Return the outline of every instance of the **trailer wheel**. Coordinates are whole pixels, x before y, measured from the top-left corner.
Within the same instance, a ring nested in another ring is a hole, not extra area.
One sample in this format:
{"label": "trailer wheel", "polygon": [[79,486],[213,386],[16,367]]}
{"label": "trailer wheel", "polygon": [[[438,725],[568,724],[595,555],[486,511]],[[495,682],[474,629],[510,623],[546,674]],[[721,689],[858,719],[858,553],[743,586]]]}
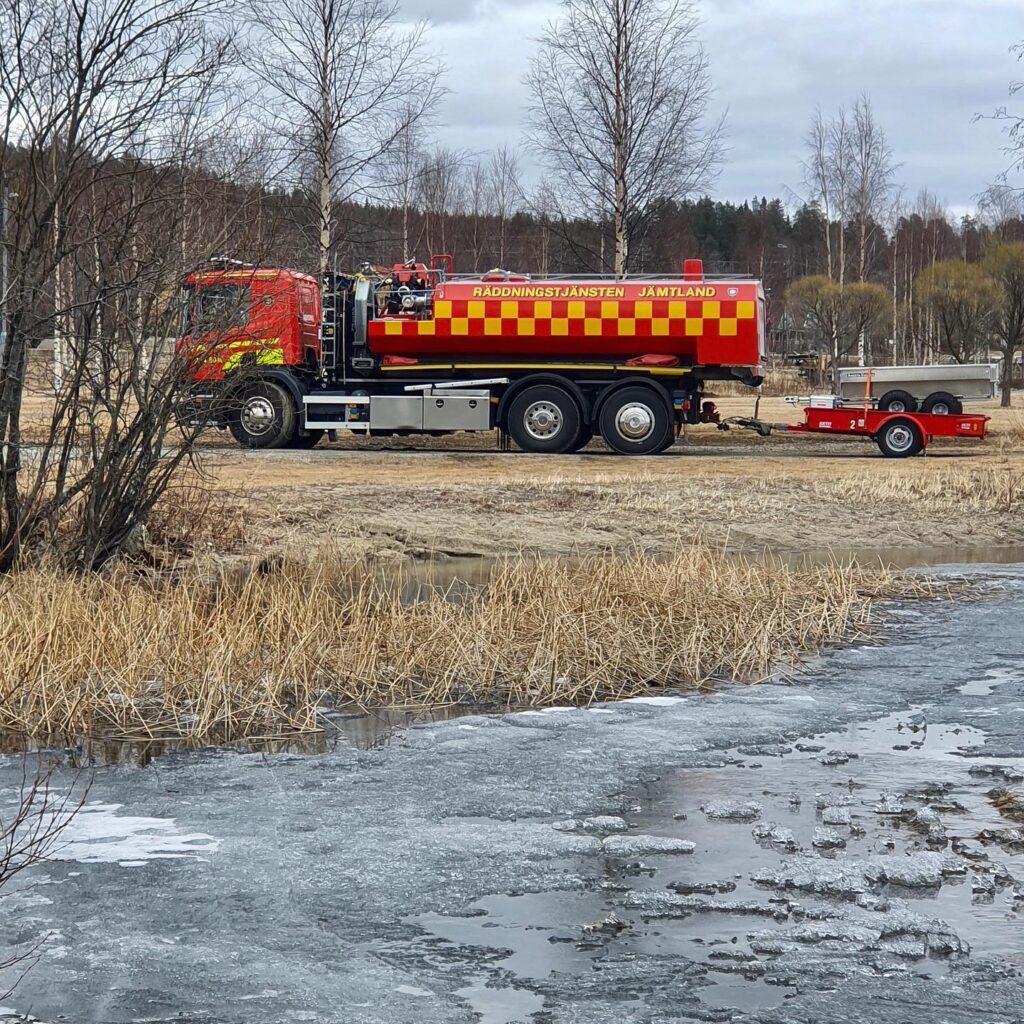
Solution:
{"label": "trailer wheel", "polygon": [[909,419],[898,418],[887,421],[878,432],[875,439],[884,457],[891,458],[903,458],[915,455],[924,448],[924,437],[920,428],[915,422]]}
{"label": "trailer wheel", "polygon": [[922,412],[938,415],[960,415],[963,411],[962,403],[954,395],[943,392],[936,392],[927,396],[922,403],[921,408]]}
{"label": "trailer wheel", "polygon": [[671,415],[666,401],[655,390],[642,386],[631,386],[612,393],[602,406],[599,418],[601,436],[609,447],[620,454],[639,455],[650,455],[663,450],[672,426]]}
{"label": "trailer wheel", "polygon": [[241,446],[254,449],[280,448],[289,443],[296,432],[297,412],[290,395],[278,384],[268,381],[257,381],[241,389],[231,400],[232,409],[229,426],[233,435]]}
{"label": "trailer wheel", "polygon": [[507,431],[520,449],[527,452],[557,454],[571,451],[573,446],[581,437],[581,414],[576,402],[568,392],[551,385],[537,384],[526,388],[514,398],[510,405],[507,420]]}
{"label": "trailer wheel", "polygon": [[916,412],[918,407],[917,401],[909,392],[896,389],[884,393],[878,401],[878,407],[879,411],[900,412]]}

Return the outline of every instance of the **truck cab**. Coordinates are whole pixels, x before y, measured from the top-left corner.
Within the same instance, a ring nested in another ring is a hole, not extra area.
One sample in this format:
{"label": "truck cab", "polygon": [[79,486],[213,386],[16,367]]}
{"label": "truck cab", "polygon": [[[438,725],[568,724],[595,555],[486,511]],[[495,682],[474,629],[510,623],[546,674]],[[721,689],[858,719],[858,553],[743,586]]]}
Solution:
{"label": "truck cab", "polygon": [[316,278],[289,270],[230,265],[219,266],[190,275],[182,285],[182,323],[178,349],[190,359],[193,379],[196,383],[221,381],[235,369],[247,366],[315,366],[319,358],[320,292]]}

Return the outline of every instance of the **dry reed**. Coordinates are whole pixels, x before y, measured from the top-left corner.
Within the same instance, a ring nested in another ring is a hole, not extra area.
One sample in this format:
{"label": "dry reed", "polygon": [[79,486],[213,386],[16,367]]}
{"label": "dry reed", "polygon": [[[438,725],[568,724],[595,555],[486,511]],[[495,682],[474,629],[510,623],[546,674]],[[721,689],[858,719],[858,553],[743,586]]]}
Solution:
{"label": "dry reed", "polygon": [[204,578],[196,568],[175,579],[138,580],[125,573],[99,579],[29,569],[8,579],[0,594],[0,728],[40,739],[81,735],[214,741],[316,729],[319,704],[353,702],[362,706],[433,706],[470,702],[511,706],[580,703],[630,696],[655,687],[700,687],[717,678],[758,679],[776,665],[867,629],[874,598],[915,593],[928,586],[887,570],[838,564],[793,569],[778,563],[733,558],[699,541],[658,562],[642,555],[594,557],[580,561],[503,560],[486,587],[422,593],[413,601],[393,571],[328,554],[312,562],[290,559]]}
{"label": "dry reed", "polygon": [[920,505],[939,510],[999,512],[1008,513],[1018,511],[1024,504],[1024,472],[1007,466],[974,465],[967,468],[946,469],[926,475],[908,475],[900,467],[880,472],[815,481],[813,487],[816,494],[855,503],[897,502],[906,505]]}

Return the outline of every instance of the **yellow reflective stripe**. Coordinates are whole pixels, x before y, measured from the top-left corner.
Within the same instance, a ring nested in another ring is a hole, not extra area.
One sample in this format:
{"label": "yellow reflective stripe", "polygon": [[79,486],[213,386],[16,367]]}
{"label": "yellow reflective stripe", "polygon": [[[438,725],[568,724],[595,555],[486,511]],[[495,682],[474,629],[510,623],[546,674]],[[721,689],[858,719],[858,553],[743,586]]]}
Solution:
{"label": "yellow reflective stripe", "polygon": [[448,363],[444,364],[424,364],[381,366],[381,371],[422,372],[465,370],[565,370],[588,371],[638,372],[645,372],[663,375],[684,375],[691,372],[690,368],[680,367],[631,366],[623,364],[529,363]]}

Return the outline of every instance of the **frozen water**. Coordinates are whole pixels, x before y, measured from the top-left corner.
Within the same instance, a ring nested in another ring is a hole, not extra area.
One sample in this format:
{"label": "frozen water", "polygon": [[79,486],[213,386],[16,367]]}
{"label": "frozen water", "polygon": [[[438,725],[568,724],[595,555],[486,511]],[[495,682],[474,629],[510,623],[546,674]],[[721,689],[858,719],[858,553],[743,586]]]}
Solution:
{"label": "frozen water", "polygon": [[154,859],[198,858],[205,854],[214,854],[220,844],[218,840],[205,833],[192,833],[178,831],[174,818],[164,819],[117,814],[122,805],[92,803],[84,805],[63,831],[56,853],[57,859],[78,861],[84,863],[117,863],[123,866],[142,866]]}
{"label": "frozen water", "polygon": [[761,804],[753,800],[714,800],[701,805],[701,809],[709,819],[740,822],[750,822],[755,820],[761,815],[763,808]]}
{"label": "frozen water", "polygon": [[[721,689],[705,695],[527,715],[477,716],[398,732],[390,744],[358,749],[346,743],[311,756],[197,752],[157,758],[148,769],[100,768],[92,782],[91,832],[69,835],[84,857],[42,865],[25,877],[46,896],[0,916],[0,941],[6,949],[58,934],[59,956],[48,951],[7,1001],[49,1020],[215,1024],[462,1024],[538,1020],[556,1024],[642,1024],[742,1018],[750,1024],[850,1024],[899,1017],[901,1024],[966,1024],[1019,1019],[1023,996],[1019,885],[1024,838],[984,796],[1002,777],[969,774],[970,768],[997,764],[1019,774],[1024,764],[1024,602],[1017,570],[1005,569],[1003,594],[959,604],[933,603],[867,647],[829,652],[778,686]],[[851,810],[845,850],[804,854],[828,807]],[[758,804],[769,824],[732,828],[697,811],[716,801]],[[997,662],[1005,670],[993,692],[980,698],[959,690]],[[0,760],[0,814],[7,809],[21,764]],[[551,824],[606,819],[624,821],[629,831],[587,827],[562,832]],[[946,827],[958,853],[929,850],[926,829]],[[874,815],[884,793],[899,794],[907,815]],[[970,875],[994,879],[992,900],[976,900]],[[587,931],[613,915],[627,927]],[[843,751],[842,763],[819,763],[827,751]],[[740,749],[761,751],[756,769]]]}

